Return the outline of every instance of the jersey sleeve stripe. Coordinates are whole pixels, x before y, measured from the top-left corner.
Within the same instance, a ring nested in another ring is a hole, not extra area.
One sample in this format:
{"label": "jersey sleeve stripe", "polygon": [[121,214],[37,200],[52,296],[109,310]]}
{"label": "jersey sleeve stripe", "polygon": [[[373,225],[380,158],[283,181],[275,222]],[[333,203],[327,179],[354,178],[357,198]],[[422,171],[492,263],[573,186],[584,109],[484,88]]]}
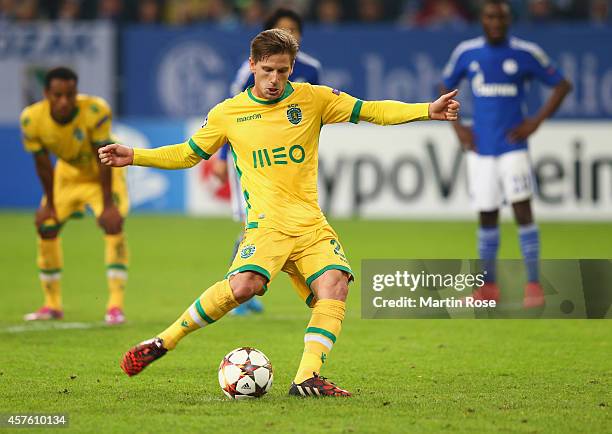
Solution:
{"label": "jersey sleeve stripe", "polygon": [[545,68],[550,65],[550,59],[542,48],[536,44],[528,41],[517,38],[511,38],[510,43],[513,48],[527,52],[535,59],[539,62],[541,66]]}
{"label": "jersey sleeve stripe", "polygon": [[241,66],[237,73],[236,77],[230,86],[230,91],[232,95],[236,95],[243,91],[248,81],[249,77],[251,73],[248,61],[245,61]]}
{"label": "jersey sleeve stripe", "polygon": [[298,60],[307,65],[311,66],[320,71],[322,68],[320,61],[319,61],[313,57],[303,52],[299,51],[298,50],[297,56],[297,60]]}
{"label": "jersey sleeve stripe", "polygon": [[188,142],[189,145],[194,152],[203,159],[208,160],[211,156],[211,155],[207,153],[197,146],[197,144],[190,138]]}
{"label": "jersey sleeve stripe", "polygon": [[106,115],[96,124],[95,128],[99,128],[101,126],[107,121],[111,118],[110,117],[109,115]]}
{"label": "jersey sleeve stripe", "polygon": [[363,103],[363,101],[358,99],[355,103],[351,115],[349,122],[356,124],[359,122],[359,118],[361,110]]}
{"label": "jersey sleeve stripe", "polygon": [[242,171],[238,165],[237,158],[237,156],[234,151],[230,144],[230,151],[231,151],[234,162],[235,167],[239,178],[243,177],[242,176]]}
{"label": "jersey sleeve stripe", "polygon": [[452,74],[457,62],[462,54],[469,50],[473,49],[478,48],[484,45],[484,39],[481,37],[468,40],[462,42],[454,49],[448,62],[443,70],[443,78],[448,78]]}

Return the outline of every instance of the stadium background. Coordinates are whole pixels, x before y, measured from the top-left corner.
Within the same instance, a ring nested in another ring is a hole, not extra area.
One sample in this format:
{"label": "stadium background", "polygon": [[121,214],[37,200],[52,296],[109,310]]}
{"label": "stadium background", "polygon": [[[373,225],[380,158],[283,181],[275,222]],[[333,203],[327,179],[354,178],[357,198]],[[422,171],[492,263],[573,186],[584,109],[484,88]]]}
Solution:
{"label": "stadium background", "polygon": [[[279,279],[266,297],[266,314],[252,318],[231,318],[183,342],[180,349],[139,379],[124,378],[116,363],[123,350],[167,325],[204,287],[224,273],[238,224],[230,222],[226,188],[213,180],[205,163],[185,172],[130,168],[129,181],[133,211],[126,224],[132,256],[126,304],[127,326],[108,331],[101,323],[105,293],[101,235],[91,219],[71,222],[63,232],[66,325],[32,327],[21,323],[22,314],[38,306],[41,296],[36,276],[33,213],[41,193],[31,157],[22,150],[17,116],[24,106],[41,97],[44,69],[60,64],[72,65],[80,75],[80,91],[104,96],[113,105],[115,133],[128,145],[153,147],[181,141],[199,127],[208,108],[227,96],[230,83],[266,11],[281,2],[68,0],[64,1],[0,0],[0,139],[5,163],[0,171],[0,226],[4,229],[1,263],[0,334],[6,350],[0,358],[0,411],[69,412],[77,432],[154,432],[169,425],[184,432],[226,431],[245,426],[256,432],[365,432],[426,431],[603,432],[610,429],[610,326],[604,321],[360,321],[358,279],[350,297],[345,331],[325,373],[358,394],[351,403],[298,403],[284,399],[309,313],[290,291],[287,279]],[[384,128],[361,125],[324,127],[321,144],[321,199],[358,273],[363,258],[469,258],[477,255],[475,213],[469,208],[461,152],[449,125],[424,124]],[[535,217],[541,222],[543,258],[609,258],[612,209],[612,73],[610,9],[609,1],[514,1],[514,34],[541,44],[575,85],[555,119],[544,124],[530,142],[539,185]],[[322,61],[323,82],[365,99],[429,100],[435,96],[441,70],[457,42],[480,33],[476,20],[478,1],[297,1],[292,4],[308,16],[302,49]],[[277,368],[274,388],[263,404],[246,403],[241,412],[227,406],[216,384],[216,367],[222,355],[235,347],[249,344],[262,348]],[[501,258],[520,258],[515,229],[508,223],[503,226]],[[541,103],[544,91],[535,86],[530,107]],[[462,98],[465,118],[470,117],[470,100]]]}
{"label": "stadium background", "polygon": [[[115,132],[126,144],[154,147],[183,140],[198,128],[208,110],[229,95],[229,86],[240,63],[248,56],[248,41],[259,30],[258,21],[278,2],[180,1],[76,1],[40,2],[28,1],[17,2],[5,1],[0,16],[0,68],[1,72],[0,133],[6,158],[13,163],[0,174],[0,208],[33,208],[41,196],[38,182],[10,182],[14,179],[34,179],[33,164],[21,148],[17,120],[22,107],[42,97],[42,72],[51,65],[64,64],[74,67],[81,75],[80,91],[106,97],[115,111]],[[608,145],[612,107],[612,59],[608,52],[612,34],[606,1],[515,1],[515,35],[539,43],[561,67],[575,86],[552,122],[545,124],[532,140],[531,150],[539,186],[536,203],[537,215],[544,219],[607,219],[612,211],[612,151]],[[302,49],[320,60],[323,66],[321,82],[364,99],[430,100],[436,96],[441,71],[456,43],[480,33],[476,18],[477,1],[297,1],[292,4],[308,16]],[[324,128],[321,143],[321,203],[331,216],[345,217],[446,218],[470,218],[462,157],[451,129],[442,123],[380,129],[374,126]],[[191,171],[167,172],[138,168],[130,171],[130,186],[133,210],[228,216],[227,189],[217,184],[203,163]],[[547,92],[535,84],[529,103],[531,110],[541,103]],[[462,97],[464,119],[471,117],[470,97]],[[324,13],[332,3],[339,12],[336,21]]]}

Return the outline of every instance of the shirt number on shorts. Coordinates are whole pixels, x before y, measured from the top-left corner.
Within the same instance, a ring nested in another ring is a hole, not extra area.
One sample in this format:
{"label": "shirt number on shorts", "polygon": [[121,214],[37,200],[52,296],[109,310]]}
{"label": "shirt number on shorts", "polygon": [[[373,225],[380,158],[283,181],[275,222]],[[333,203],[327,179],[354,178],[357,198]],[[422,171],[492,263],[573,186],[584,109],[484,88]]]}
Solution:
{"label": "shirt number on shorts", "polygon": [[521,193],[530,190],[531,186],[531,179],[529,175],[513,175],[512,182],[514,193]]}

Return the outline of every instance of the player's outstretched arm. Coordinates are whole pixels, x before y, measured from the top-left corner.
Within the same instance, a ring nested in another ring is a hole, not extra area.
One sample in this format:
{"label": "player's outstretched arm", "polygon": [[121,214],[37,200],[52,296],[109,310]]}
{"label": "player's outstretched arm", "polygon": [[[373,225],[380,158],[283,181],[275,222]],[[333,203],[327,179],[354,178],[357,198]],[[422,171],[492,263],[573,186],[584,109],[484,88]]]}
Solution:
{"label": "player's outstretched arm", "polygon": [[132,148],[118,144],[112,144],[99,148],[98,152],[100,160],[103,164],[114,167],[121,167],[133,165],[166,169],[179,169],[192,167],[203,159],[192,148],[188,143],[180,143],[182,144],[170,145],[152,149],[146,149]]}
{"label": "player's outstretched arm", "polygon": [[409,104],[397,101],[364,101],[360,110],[359,119],[380,125],[394,125],[423,120],[436,120],[453,121],[457,120],[460,105],[459,102],[453,99],[459,91],[455,90],[442,96],[435,101],[430,103],[425,103]]}

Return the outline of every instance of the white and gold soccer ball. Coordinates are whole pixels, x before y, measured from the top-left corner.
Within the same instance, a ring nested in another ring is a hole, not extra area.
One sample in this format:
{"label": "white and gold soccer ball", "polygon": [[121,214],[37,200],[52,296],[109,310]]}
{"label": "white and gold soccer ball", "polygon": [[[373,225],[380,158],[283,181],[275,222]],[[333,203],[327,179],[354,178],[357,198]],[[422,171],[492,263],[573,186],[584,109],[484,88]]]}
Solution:
{"label": "white and gold soccer ball", "polygon": [[268,358],[260,351],[254,348],[248,347],[242,347],[234,350],[227,354],[220,363],[218,374],[219,383],[224,394],[231,399],[238,399],[257,398],[262,396],[268,392],[272,385],[273,379],[273,371],[272,366]]}

